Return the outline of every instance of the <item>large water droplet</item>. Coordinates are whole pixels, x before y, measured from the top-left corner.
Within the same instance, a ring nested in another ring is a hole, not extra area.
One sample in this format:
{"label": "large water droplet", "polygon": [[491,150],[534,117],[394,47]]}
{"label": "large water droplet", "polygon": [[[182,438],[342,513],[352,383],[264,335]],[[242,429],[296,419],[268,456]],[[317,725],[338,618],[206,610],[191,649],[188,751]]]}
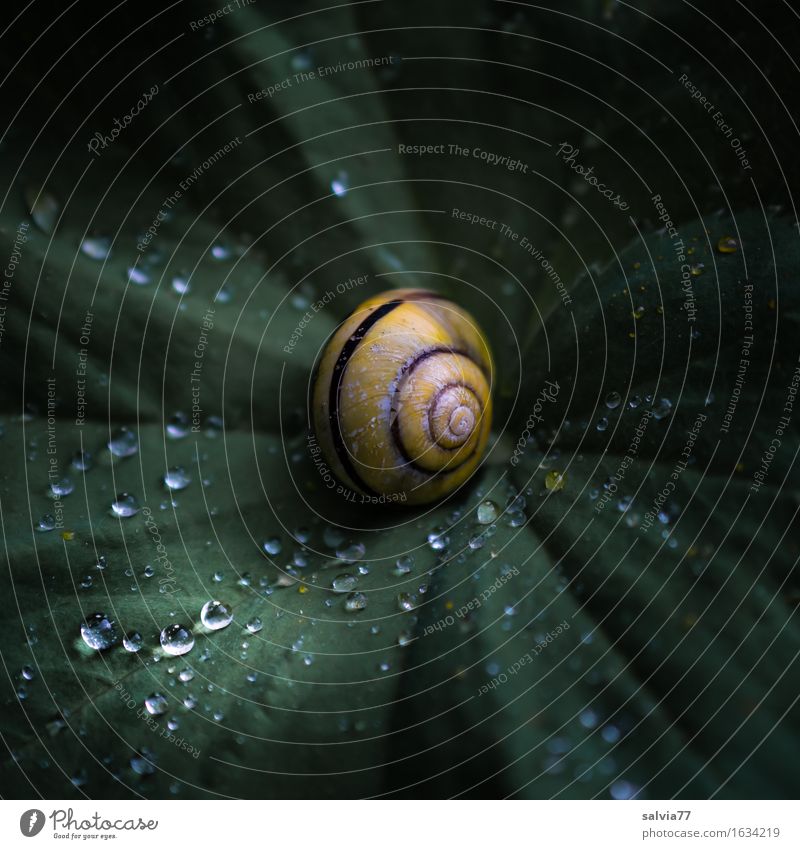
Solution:
{"label": "large water droplet", "polygon": [[173,623],[163,629],[160,635],[160,642],[163,649],[167,654],[174,656],[179,656],[188,653],[194,646],[195,640],[190,630],[181,624]]}
{"label": "large water droplet", "polygon": [[620,393],[615,391],[612,391],[606,396],[605,401],[607,408],[612,409],[616,409],[620,404],[622,399]]}
{"label": "large water droplet", "polygon": [[233,619],[233,615],[229,607],[219,601],[211,600],[204,604],[201,610],[200,616],[202,624],[207,628],[211,630],[219,630],[229,625]]}
{"label": "large water droplet", "polygon": [[98,651],[102,651],[110,648],[118,642],[119,637],[115,622],[103,613],[97,612],[87,616],[80,628],[82,637],[87,646]]}

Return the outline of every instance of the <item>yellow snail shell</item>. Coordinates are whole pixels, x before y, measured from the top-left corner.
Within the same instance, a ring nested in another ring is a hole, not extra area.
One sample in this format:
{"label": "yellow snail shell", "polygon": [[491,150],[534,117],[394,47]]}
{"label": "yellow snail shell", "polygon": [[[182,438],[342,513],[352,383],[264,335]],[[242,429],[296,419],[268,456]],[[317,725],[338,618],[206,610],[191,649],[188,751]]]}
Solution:
{"label": "yellow snail shell", "polygon": [[365,300],[335,331],[320,357],[312,395],[313,422],[321,452],[340,481],[346,486],[369,497],[391,496],[389,500],[418,505],[438,500],[464,483],[478,467],[486,448],[491,427],[493,368],[490,350],[474,319],[459,306],[434,292],[399,288]]}

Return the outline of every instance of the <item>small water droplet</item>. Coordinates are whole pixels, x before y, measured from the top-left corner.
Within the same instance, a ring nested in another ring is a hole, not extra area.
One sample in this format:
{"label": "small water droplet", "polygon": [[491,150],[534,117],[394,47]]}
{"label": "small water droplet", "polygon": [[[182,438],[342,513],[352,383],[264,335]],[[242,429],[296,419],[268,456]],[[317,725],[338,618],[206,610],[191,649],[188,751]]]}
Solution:
{"label": "small water droplet", "polygon": [[607,417],[601,417],[596,424],[596,430],[599,432],[604,432],[607,428],[609,423]]}
{"label": "small water droplet", "polygon": [[179,466],[171,466],[163,477],[163,484],[166,489],[174,491],[179,491],[185,489],[192,480],[183,467]]}
{"label": "small water droplet", "polygon": [[78,450],[72,455],[71,462],[71,467],[77,471],[86,472],[93,467],[93,457],[90,452]]}
{"label": "small water droplet", "polygon": [[262,620],[258,617],[254,617],[247,622],[246,627],[249,632],[253,634],[257,633],[262,630],[263,626]]}
{"label": "small water droplet", "polygon": [[358,583],[358,578],[353,575],[345,573],[335,577],[332,582],[332,587],[335,593],[349,593],[354,590]]}
{"label": "small water droplet", "polygon": [[672,407],[672,402],[666,398],[660,398],[658,402],[653,406],[652,411],[653,418],[657,420],[661,420],[667,417],[671,413]]}
{"label": "small water droplet", "polygon": [[190,430],[190,420],[186,413],[178,411],[172,414],[167,421],[165,425],[165,432],[168,437],[175,440],[185,438],[188,434]]}
{"label": "small water droplet", "polygon": [[35,527],[35,530],[40,533],[49,532],[55,529],[57,525],[55,517],[51,514],[44,514],[39,519]]}
{"label": "small water droplet", "polygon": [[402,576],[411,572],[414,564],[414,558],[410,555],[405,555],[397,559],[394,572],[396,576]]}
{"label": "small water droplet", "polygon": [[718,251],[723,254],[730,254],[735,253],[738,249],[738,241],[732,236],[727,235],[719,239],[717,246]]}
{"label": "small water droplet", "polygon": [[194,671],[190,668],[184,668],[179,672],[178,677],[181,682],[186,683],[190,682],[194,677]]}
{"label": "small water droplet", "polygon": [[126,271],[125,279],[130,283],[138,286],[142,286],[150,284],[153,281],[150,275],[144,268],[137,266],[129,266]]}
{"label": "small water droplet", "polygon": [[444,528],[439,527],[428,534],[427,539],[430,548],[435,551],[444,551],[449,545],[450,540]]}
{"label": "small water droplet", "polygon": [[138,452],[138,438],[136,432],[126,427],[122,427],[113,433],[107,445],[108,449],[113,456],[122,458],[134,455]]}
{"label": "small water droplet", "polygon": [[336,556],[340,559],[346,562],[354,562],[363,558],[366,550],[364,544],[356,542],[340,548],[336,551]]}
{"label": "small water droplet", "polygon": [[210,600],[203,605],[200,614],[201,622],[207,628],[211,630],[219,630],[228,626],[231,622],[233,618],[233,614],[228,606],[216,600]]}
{"label": "small water droplet", "polygon": [[177,275],[172,278],[171,285],[173,292],[179,295],[187,295],[190,291],[190,284],[189,279],[181,275]]}
{"label": "small water droplet", "polygon": [[478,524],[487,525],[494,523],[496,521],[498,514],[498,510],[496,504],[490,500],[486,500],[479,504],[476,512]]}
{"label": "small water droplet", "polygon": [[22,667],[21,674],[25,680],[30,681],[36,676],[32,667],[28,665]]}
{"label": "small water droplet", "polygon": [[414,609],[415,605],[413,597],[410,593],[399,593],[397,596],[397,603],[398,609],[402,612],[406,612]]}
{"label": "small water droplet", "polygon": [[193,648],[195,641],[191,631],[181,624],[173,623],[163,629],[160,635],[160,643],[165,653],[174,656],[179,656],[188,653]]}
{"label": "small water droplet", "polygon": [[367,596],[361,592],[351,592],[346,598],[344,604],[345,610],[349,612],[355,612],[360,611],[366,608],[368,601]]}
{"label": "small water droplet", "polygon": [[612,391],[606,396],[605,401],[605,405],[610,409],[616,409],[620,404],[622,399],[620,393],[615,391]]}
{"label": "small water droplet", "polygon": [[280,554],[282,550],[282,544],[280,539],[276,536],[264,541],[262,545],[264,551],[269,555],[274,556]]}
{"label": "small water droplet", "polygon": [[702,263],[697,263],[690,266],[690,270],[691,276],[695,277],[699,277],[704,273],[705,269],[705,265]]}
{"label": "small water droplet", "polygon": [[169,704],[167,698],[163,695],[156,692],[147,697],[144,701],[145,708],[150,715],[157,716],[164,714],[167,710]]}
{"label": "small water droplet", "polygon": [[334,195],[341,198],[347,194],[349,187],[349,177],[346,172],[340,171],[337,177],[331,181],[331,189]]}
{"label": "small water droplet", "polygon": [[35,186],[27,189],[25,193],[25,201],[33,221],[41,231],[49,235],[52,233],[60,213],[60,205],[53,195]]}
{"label": "small water droplet", "polygon": [[133,653],[140,651],[143,645],[143,639],[141,634],[137,630],[125,635],[123,639],[123,645],[126,651]]}
{"label": "small water droplet", "polygon": [[82,638],[89,648],[100,651],[110,648],[118,642],[119,637],[115,622],[103,613],[97,612],[87,616],[80,628]]}
{"label": "small water droplet", "polygon": [[137,498],[132,494],[123,492],[118,494],[111,505],[112,514],[122,518],[128,518],[138,514],[140,507]]}
{"label": "small water droplet", "polygon": [[85,238],[81,243],[80,248],[81,252],[88,257],[94,260],[101,261],[107,259],[111,251],[111,239],[106,236],[91,236]]}
{"label": "small water droplet", "polygon": [[557,492],[563,490],[566,484],[566,475],[560,471],[553,470],[548,473],[545,478],[545,486],[548,491]]}

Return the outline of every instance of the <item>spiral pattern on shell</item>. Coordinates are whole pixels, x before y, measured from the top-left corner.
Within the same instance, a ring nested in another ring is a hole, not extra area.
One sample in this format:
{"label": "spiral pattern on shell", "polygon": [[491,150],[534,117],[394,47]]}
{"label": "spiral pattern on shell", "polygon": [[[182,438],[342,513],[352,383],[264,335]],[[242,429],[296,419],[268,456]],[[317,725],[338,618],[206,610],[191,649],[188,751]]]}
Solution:
{"label": "spiral pattern on shell", "polygon": [[487,444],[491,425],[493,366],[488,346],[472,317],[454,303],[433,292],[414,289],[393,290],[365,301],[335,331],[320,357],[311,400],[314,425],[321,450],[337,477],[347,486],[368,495],[398,495],[407,504],[418,504],[437,500],[463,484],[479,465]]}

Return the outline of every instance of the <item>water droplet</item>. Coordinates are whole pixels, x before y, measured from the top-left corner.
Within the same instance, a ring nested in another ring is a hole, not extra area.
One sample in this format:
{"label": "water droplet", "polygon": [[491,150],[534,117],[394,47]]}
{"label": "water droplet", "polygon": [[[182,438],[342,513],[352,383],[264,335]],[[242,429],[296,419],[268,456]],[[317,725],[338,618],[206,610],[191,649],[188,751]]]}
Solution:
{"label": "water droplet", "polygon": [[411,572],[414,564],[414,558],[410,555],[406,555],[397,559],[394,572],[396,576],[402,576]]}
{"label": "water droplet", "polygon": [[87,616],[80,628],[82,638],[88,647],[100,651],[108,649],[117,643],[119,639],[116,623],[103,613],[97,612]]}
{"label": "water droplet", "polygon": [[232,622],[233,615],[229,607],[219,601],[211,600],[204,604],[200,613],[201,622],[207,628],[211,630],[219,630],[226,627]]}
{"label": "water droplet", "polygon": [[645,312],[644,306],[638,305],[632,312],[632,317],[637,321],[642,318]]}
{"label": "water droplet", "polygon": [[50,496],[57,499],[70,495],[74,490],[74,483],[70,478],[65,477],[50,484]]}
{"label": "water droplet", "polygon": [[175,440],[185,438],[188,434],[190,430],[190,420],[186,413],[178,411],[172,414],[167,421],[165,425],[165,432],[168,437]]}
{"label": "water droplet", "polygon": [[56,528],[56,518],[51,514],[44,514],[39,519],[35,527],[35,531],[42,533],[51,531]]}
{"label": "water droplet", "polygon": [[257,633],[262,630],[263,626],[262,620],[258,617],[254,617],[247,622],[246,627],[249,632],[253,634]]}
{"label": "water droplet", "polygon": [[282,549],[282,544],[280,538],[276,537],[272,537],[264,541],[262,545],[264,551],[269,555],[274,556],[280,554]]}
{"label": "water droplet", "polygon": [[349,188],[349,178],[346,172],[340,171],[337,177],[331,181],[331,191],[338,197],[342,197],[346,195]]}
{"label": "water droplet", "polygon": [[718,251],[723,254],[728,254],[735,253],[738,249],[738,241],[732,236],[724,236],[718,240],[717,247]]}
{"label": "water droplet", "polygon": [[354,590],[358,583],[358,578],[353,575],[345,573],[335,577],[332,582],[332,587],[335,593],[349,593]]}
{"label": "water droplet", "polygon": [[545,478],[545,486],[548,491],[557,492],[564,489],[567,479],[565,473],[554,470],[548,473]]}
{"label": "water droplet", "polygon": [[125,279],[132,284],[140,286],[148,285],[152,280],[150,274],[142,268],[137,266],[129,266],[126,271]]}
{"label": "water droplet", "polygon": [[71,459],[71,467],[77,471],[85,472],[90,470],[93,465],[93,457],[90,452],[78,450],[73,455]]}
{"label": "water droplet", "polygon": [[111,248],[111,241],[109,237],[103,236],[93,236],[85,238],[81,243],[80,248],[82,253],[91,259],[101,261],[107,259],[110,254]]}
{"label": "water droplet", "polygon": [[172,278],[171,287],[174,292],[179,295],[187,295],[190,291],[190,283],[188,279],[181,275],[177,275]]}
{"label": "water droplet", "polygon": [[343,544],[347,536],[340,528],[333,526],[328,526],[324,529],[323,536],[324,545],[334,550]]}
{"label": "water droplet", "polygon": [[163,477],[163,483],[166,489],[177,491],[185,489],[192,480],[183,467],[179,466],[171,466]]}
{"label": "water droplet", "polygon": [[159,693],[153,693],[144,700],[144,704],[147,711],[150,715],[157,716],[164,714],[167,710],[169,704],[167,698],[163,695]]}
{"label": "water droplet", "polygon": [[397,642],[400,647],[404,647],[408,645],[413,641],[414,637],[412,632],[408,630],[404,630],[398,635]]}
{"label": "water droplet", "polygon": [[122,458],[134,455],[138,452],[138,438],[136,432],[126,427],[122,427],[113,433],[107,445],[108,449],[113,456]]}
{"label": "water droplet", "polygon": [[487,525],[494,523],[497,519],[498,513],[497,507],[495,503],[489,500],[485,500],[479,505],[476,512],[478,524]]}
{"label": "water droplet", "polygon": [[167,722],[167,726],[170,731],[176,731],[179,727],[179,720],[175,717],[171,717]]}
{"label": "water droplet", "polygon": [[641,397],[637,395],[633,395],[628,402],[628,406],[632,409],[636,409],[641,405],[642,401]]}
{"label": "water droplet", "polygon": [[704,273],[705,267],[703,263],[698,263],[690,265],[690,270],[691,276],[695,277],[699,277]]}
{"label": "water droplet", "polygon": [[484,545],[486,540],[484,536],[480,534],[473,536],[468,540],[468,545],[471,550],[477,550],[481,549]]}
{"label": "water droplet", "polygon": [[141,634],[137,630],[125,635],[123,639],[123,645],[126,651],[133,653],[140,651],[143,645],[143,639]]}
{"label": "water droplet", "polygon": [[226,261],[230,259],[232,255],[232,251],[228,244],[220,242],[211,247],[210,254],[216,261]]}
{"label": "water droplet", "polygon": [[439,527],[428,534],[427,539],[430,548],[435,551],[443,551],[448,547],[450,540],[444,528]]}
{"label": "water droplet", "polygon": [[189,694],[184,698],[183,703],[186,708],[191,710],[195,708],[197,704],[197,699],[193,694]]}
{"label": "water droplet", "polygon": [[598,432],[602,432],[606,430],[609,423],[607,417],[601,417],[596,424],[596,429]]}
{"label": "water droplet", "polygon": [[620,404],[622,399],[620,393],[615,391],[612,391],[606,396],[605,401],[605,405],[610,409],[616,409]]}
{"label": "water droplet", "polygon": [[397,603],[398,609],[402,612],[406,612],[414,609],[415,605],[413,597],[410,593],[399,593],[397,596]]}
{"label": "water droplet", "polygon": [[32,667],[28,665],[22,667],[21,674],[25,680],[30,681],[36,676]]}
{"label": "water droplet", "polygon": [[652,416],[657,420],[661,420],[667,417],[670,413],[672,409],[672,402],[666,398],[662,398],[652,407]]}
{"label": "water droplet", "polygon": [[356,542],[339,549],[336,552],[336,556],[340,559],[346,562],[354,562],[363,558],[366,550],[364,544]]}
{"label": "water droplet", "polygon": [[355,612],[360,611],[366,608],[368,601],[367,596],[361,592],[351,592],[346,598],[344,604],[345,610],[349,612]]}
{"label": "water droplet", "polygon": [[189,668],[185,668],[179,672],[178,677],[181,682],[186,683],[190,682],[194,677],[194,671]]}
{"label": "water droplet", "polygon": [[195,641],[191,631],[181,624],[173,623],[163,629],[160,635],[160,643],[165,653],[174,656],[179,656],[187,653],[193,648]]}
{"label": "water droplet", "polygon": [[53,195],[37,187],[29,187],[25,193],[25,201],[33,221],[41,231],[49,235],[52,233],[60,212],[60,205]]}
{"label": "water droplet", "polygon": [[140,508],[137,498],[132,494],[123,492],[118,494],[111,505],[112,514],[122,518],[128,518],[137,514]]}

